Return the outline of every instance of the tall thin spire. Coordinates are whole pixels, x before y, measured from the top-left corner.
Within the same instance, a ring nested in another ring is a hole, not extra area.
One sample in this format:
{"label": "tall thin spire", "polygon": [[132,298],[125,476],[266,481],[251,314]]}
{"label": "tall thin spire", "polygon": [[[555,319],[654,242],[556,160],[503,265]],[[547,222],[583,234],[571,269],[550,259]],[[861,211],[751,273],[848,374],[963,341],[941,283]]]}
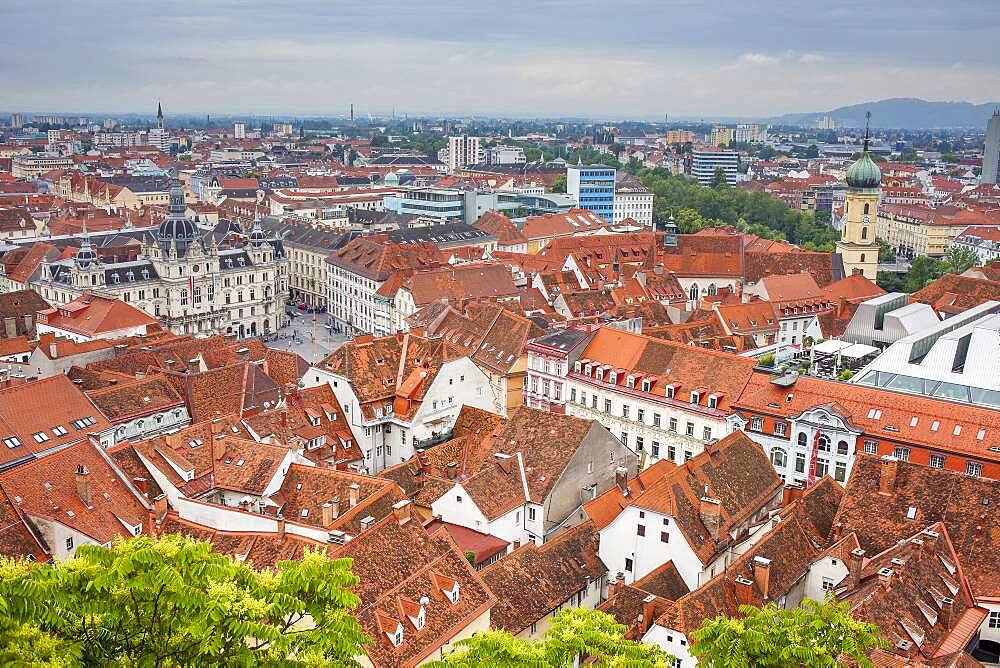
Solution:
{"label": "tall thin spire", "polygon": [[157,121],[157,127],[162,129],[164,125],[163,122],[164,118],[162,108],[162,104],[158,100]]}
{"label": "tall thin spire", "polygon": [[869,131],[871,113],[869,110],[866,114],[866,125],[864,141],[863,146],[863,150],[866,154],[869,150],[870,138],[870,129]]}

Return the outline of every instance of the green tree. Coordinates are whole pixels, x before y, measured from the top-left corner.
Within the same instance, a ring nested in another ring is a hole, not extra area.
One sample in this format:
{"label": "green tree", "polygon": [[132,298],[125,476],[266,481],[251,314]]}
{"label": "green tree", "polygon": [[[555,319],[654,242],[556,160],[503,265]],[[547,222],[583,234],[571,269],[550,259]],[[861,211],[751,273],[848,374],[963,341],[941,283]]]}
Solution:
{"label": "green tree", "polygon": [[805,599],[800,607],[790,610],[780,609],[772,602],[762,608],[740,605],[740,618],[718,617],[704,621],[701,628],[693,633],[692,653],[702,663],[719,668],[743,668],[799,666],[806,668],[846,668],[855,664],[868,667],[872,665],[866,655],[872,648],[888,645],[880,636],[878,626],[853,620],[847,612],[850,604],[836,602],[831,599],[823,603]]}
{"label": "green tree", "polygon": [[819,150],[816,144],[811,144],[805,151],[803,155],[806,158],[819,158]]}
{"label": "green tree", "polygon": [[568,608],[560,611],[553,617],[551,626],[538,641],[532,641],[513,637],[507,632],[494,630],[480,633],[455,643],[456,651],[431,665],[440,668],[455,666],[470,668],[488,665],[509,668],[570,667],[577,657],[595,659],[597,667],[622,668],[639,665],[654,668],[667,668],[669,657],[655,645],[637,643],[624,637],[626,627],[617,623],[611,616],[603,612],[578,608]]}
{"label": "green tree", "polygon": [[561,174],[556,177],[554,181],[551,189],[553,193],[566,193],[567,180],[565,174]]}
{"label": "green tree", "polygon": [[878,261],[881,263],[888,263],[896,261],[896,251],[889,243],[879,238],[877,241],[879,248],[879,252]]}
{"label": "green tree", "polygon": [[308,551],[300,561],[279,562],[276,572],[258,572],[249,565],[212,551],[210,544],[176,536],[157,539],[142,537],[113,543],[112,547],[80,546],[74,558],[57,566],[0,561],[0,657],[4,664],[36,665],[37,661],[91,666],[290,665],[353,665],[367,639],[351,613],[360,601],[349,589],[357,583],[348,560],[333,560],[318,552]]}
{"label": "green tree", "polygon": [[728,183],[725,171],[723,167],[720,166],[715,168],[711,183],[711,188],[718,188],[729,185]]}
{"label": "green tree", "polygon": [[968,248],[962,246],[952,245],[946,252],[943,258],[944,263],[946,264],[945,273],[961,274],[971,268],[979,265],[981,261],[977,253]]}
{"label": "green tree", "polygon": [[758,361],[759,366],[764,367],[773,367],[775,362],[775,355],[771,353],[768,353],[761,356]]}
{"label": "green tree", "polygon": [[924,288],[927,284],[943,275],[944,272],[943,263],[926,256],[918,256],[911,262],[909,271],[906,276],[905,287],[905,291],[911,293],[916,292]]}
{"label": "green tree", "polygon": [[916,151],[913,147],[908,147],[901,151],[900,156],[900,161],[905,162],[915,162],[919,159]]}

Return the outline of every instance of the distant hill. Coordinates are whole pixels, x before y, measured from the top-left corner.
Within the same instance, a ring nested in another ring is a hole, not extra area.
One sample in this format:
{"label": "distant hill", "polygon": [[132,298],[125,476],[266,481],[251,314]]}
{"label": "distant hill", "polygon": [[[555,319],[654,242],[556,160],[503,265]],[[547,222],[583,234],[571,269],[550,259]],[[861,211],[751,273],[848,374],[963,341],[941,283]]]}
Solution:
{"label": "distant hill", "polygon": [[872,112],[871,122],[873,127],[915,129],[950,128],[977,128],[984,129],[989,118],[1000,103],[994,102],[977,105],[967,102],[937,102],[914,98],[894,98],[841,107],[827,112],[785,114],[768,120],[773,124],[797,125],[807,127],[815,127],[819,118],[830,115],[839,127],[864,128],[866,111]]}

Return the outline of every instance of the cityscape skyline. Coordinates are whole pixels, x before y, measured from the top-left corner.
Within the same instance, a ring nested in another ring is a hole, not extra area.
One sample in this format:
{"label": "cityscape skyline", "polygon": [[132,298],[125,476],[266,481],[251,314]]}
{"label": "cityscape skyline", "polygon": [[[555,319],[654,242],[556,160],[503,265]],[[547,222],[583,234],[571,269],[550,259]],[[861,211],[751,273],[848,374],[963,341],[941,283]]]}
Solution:
{"label": "cityscape skyline", "polygon": [[[298,115],[344,115],[353,101],[358,115],[397,113],[658,119],[670,117],[768,117],[791,111],[821,110],[862,101],[898,97],[986,102],[1000,86],[1000,68],[989,53],[1000,36],[1000,9],[980,3],[956,2],[944,9],[924,2],[902,9],[899,3],[816,5],[773,22],[780,3],[768,2],[706,8],[696,3],[623,3],[614,10],[627,21],[595,21],[592,4],[553,2],[538,6],[517,1],[499,16],[489,8],[438,2],[434,8],[380,2],[347,9],[300,3],[296,13],[264,3],[173,3],[169,8],[103,5],[100,16],[88,5],[67,5],[42,16],[33,6],[16,0],[0,11],[7,24],[20,26],[0,62],[0,80],[8,91],[4,105],[10,108],[145,111],[153,100],[169,101],[170,113],[242,113]],[[103,38],[104,19],[115,15],[115,39]],[[76,59],[63,43],[83,54]]]}

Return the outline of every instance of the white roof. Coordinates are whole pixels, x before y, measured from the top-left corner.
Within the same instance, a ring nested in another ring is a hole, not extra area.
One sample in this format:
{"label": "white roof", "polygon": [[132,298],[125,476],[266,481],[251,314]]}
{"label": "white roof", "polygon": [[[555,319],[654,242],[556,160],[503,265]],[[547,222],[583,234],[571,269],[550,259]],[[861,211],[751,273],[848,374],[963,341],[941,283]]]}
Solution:
{"label": "white roof", "polygon": [[837,352],[855,345],[849,342],[836,339],[829,339],[815,345],[813,348],[815,352],[823,354],[836,354]]}
{"label": "white roof", "polygon": [[859,359],[864,357],[873,353],[877,353],[879,349],[868,345],[857,343],[859,344],[852,344],[845,348],[841,349],[840,353],[842,357],[846,357],[854,359]]}

